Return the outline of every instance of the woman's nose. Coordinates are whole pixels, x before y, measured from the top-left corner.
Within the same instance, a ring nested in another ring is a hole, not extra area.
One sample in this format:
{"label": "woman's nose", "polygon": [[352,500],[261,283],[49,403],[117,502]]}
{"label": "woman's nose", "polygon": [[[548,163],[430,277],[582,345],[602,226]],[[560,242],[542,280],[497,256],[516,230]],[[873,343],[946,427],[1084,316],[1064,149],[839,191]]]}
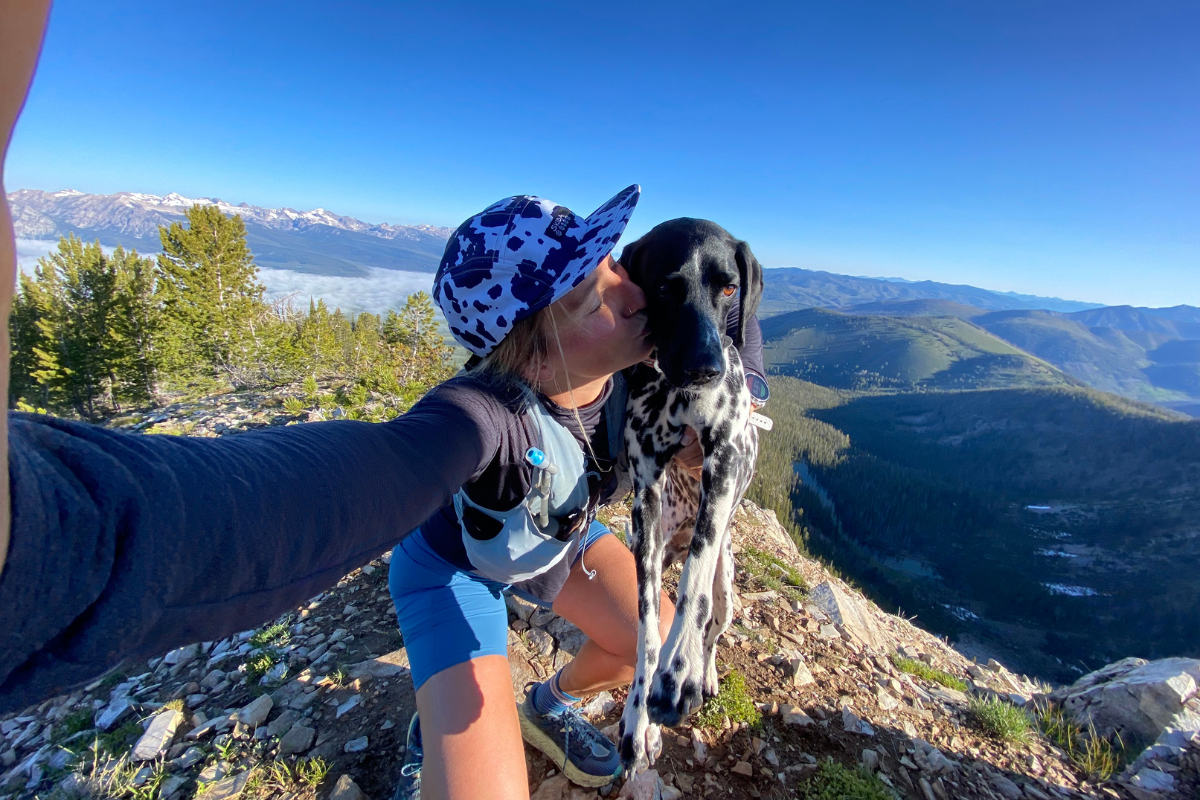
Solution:
{"label": "woman's nose", "polygon": [[628,316],[632,316],[644,310],[646,306],[646,299],[642,288],[632,281],[627,274],[622,271],[622,279],[623,283],[622,288],[624,290],[626,299],[625,306]]}

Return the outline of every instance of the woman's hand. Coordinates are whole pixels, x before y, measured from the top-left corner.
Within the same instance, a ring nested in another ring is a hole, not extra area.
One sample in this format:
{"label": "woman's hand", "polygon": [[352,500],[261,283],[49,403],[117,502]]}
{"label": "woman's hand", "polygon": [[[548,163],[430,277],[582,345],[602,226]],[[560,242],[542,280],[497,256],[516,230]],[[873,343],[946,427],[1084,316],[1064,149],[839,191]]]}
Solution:
{"label": "woman's hand", "polygon": [[696,432],[692,427],[688,426],[684,429],[681,441],[683,445],[682,449],[675,454],[674,461],[688,471],[692,478],[698,481],[701,479],[704,454]]}

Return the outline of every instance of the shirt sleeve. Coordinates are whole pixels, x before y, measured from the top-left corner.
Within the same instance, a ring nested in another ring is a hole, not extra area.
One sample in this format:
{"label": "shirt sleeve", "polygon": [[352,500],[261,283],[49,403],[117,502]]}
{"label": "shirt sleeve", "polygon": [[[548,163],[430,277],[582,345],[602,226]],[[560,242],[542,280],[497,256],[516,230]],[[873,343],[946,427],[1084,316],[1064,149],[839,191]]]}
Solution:
{"label": "shirt sleeve", "polygon": [[10,547],[0,584],[0,713],[66,691],[126,658],[148,658],[189,642],[214,640],[254,626],[293,608],[392,546],[450,500],[454,492],[489,461],[496,439],[448,393],[434,391],[405,416],[385,424],[339,421],[290,426],[212,439],[128,434],[42,415],[11,414],[9,455],[12,516]]}

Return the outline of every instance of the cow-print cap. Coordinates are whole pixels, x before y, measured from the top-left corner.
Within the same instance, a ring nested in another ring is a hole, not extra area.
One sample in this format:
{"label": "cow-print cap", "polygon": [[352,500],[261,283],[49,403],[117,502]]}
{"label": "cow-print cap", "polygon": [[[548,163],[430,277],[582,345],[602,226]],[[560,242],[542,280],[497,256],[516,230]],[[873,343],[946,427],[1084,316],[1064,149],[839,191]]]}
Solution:
{"label": "cow-print cap", "polygon": [[501,200],[464,222],[450,238],[434,280],[433,295],[443,311],[455,340],[480,357],[490,353],[511,329],[513,324],[561,298],[581,282],[611,252],[624,230],[640,195],[640,187],[632,184],[584,219],[565,207],[538,197],[523,194]]}

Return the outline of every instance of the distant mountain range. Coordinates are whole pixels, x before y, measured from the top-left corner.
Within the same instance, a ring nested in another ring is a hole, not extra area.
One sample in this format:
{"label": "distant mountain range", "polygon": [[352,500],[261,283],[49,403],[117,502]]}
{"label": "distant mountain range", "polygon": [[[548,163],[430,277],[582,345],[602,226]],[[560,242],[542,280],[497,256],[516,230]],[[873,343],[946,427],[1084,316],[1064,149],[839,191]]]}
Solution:
{"label": "distant mountain range", "polygon": [[[158,227],[180,220],[191,204],[214,205],[227,214],[239,214],[246,224],[248,242],[259,266],[327,276],[368,277],[372,268],[433,273],[452,229],[425,225],[373,224],[320,209],[302,212],[289,208],[277,209],[230,203],[214,198],[189,198],[174,193],[163,196],[132,192],[96,196],[69,189],[55,192],[20,190],[7,194],[18,238],[51,241],[69,233],[110,246],[121,245],[147,253],[159,250]],[[1101,307],[1090,303],[985,290],[971,286],[856,277],[789,267],[769,270],[761,316],[813,306],[839,309],[870,302],[933,299],[955,302],[986,310],[1041,309],[1069,312]]]}
{"label": "distant mountain range", "polygon": [[1104,307],[1099,304],[987,290],[967,285],[956,285],[927,281],[905,282],[889,279],[856,277],[792,267],[768,269],[760,316],[766,316],[809,307],[819,307],[843,310],[869,303],[931,300],[944,301],[986,310],[1040,309],[1071,312]]}
{"label": "distant mountain range", "polygon": [[180,221],[191,205],[215,205],[225,213],[240,215],[246,225],[248,244],[259,266],[329,276],[366,277],[373,268],[433,273],[436,269],[452,229],[426,225],[373,224],[320,209],[302,212],[290,208],[274,209],[242,204],[234,205],[215,198],[189,198],[173,193],[164,196],[127,192],[110,195],[93,195],[71,190],[52,192],[21,190],[7,194],[18,239],[54,240],[69,233],[110,246],[118,245],[148,253],[160,250],[158,227]]}

